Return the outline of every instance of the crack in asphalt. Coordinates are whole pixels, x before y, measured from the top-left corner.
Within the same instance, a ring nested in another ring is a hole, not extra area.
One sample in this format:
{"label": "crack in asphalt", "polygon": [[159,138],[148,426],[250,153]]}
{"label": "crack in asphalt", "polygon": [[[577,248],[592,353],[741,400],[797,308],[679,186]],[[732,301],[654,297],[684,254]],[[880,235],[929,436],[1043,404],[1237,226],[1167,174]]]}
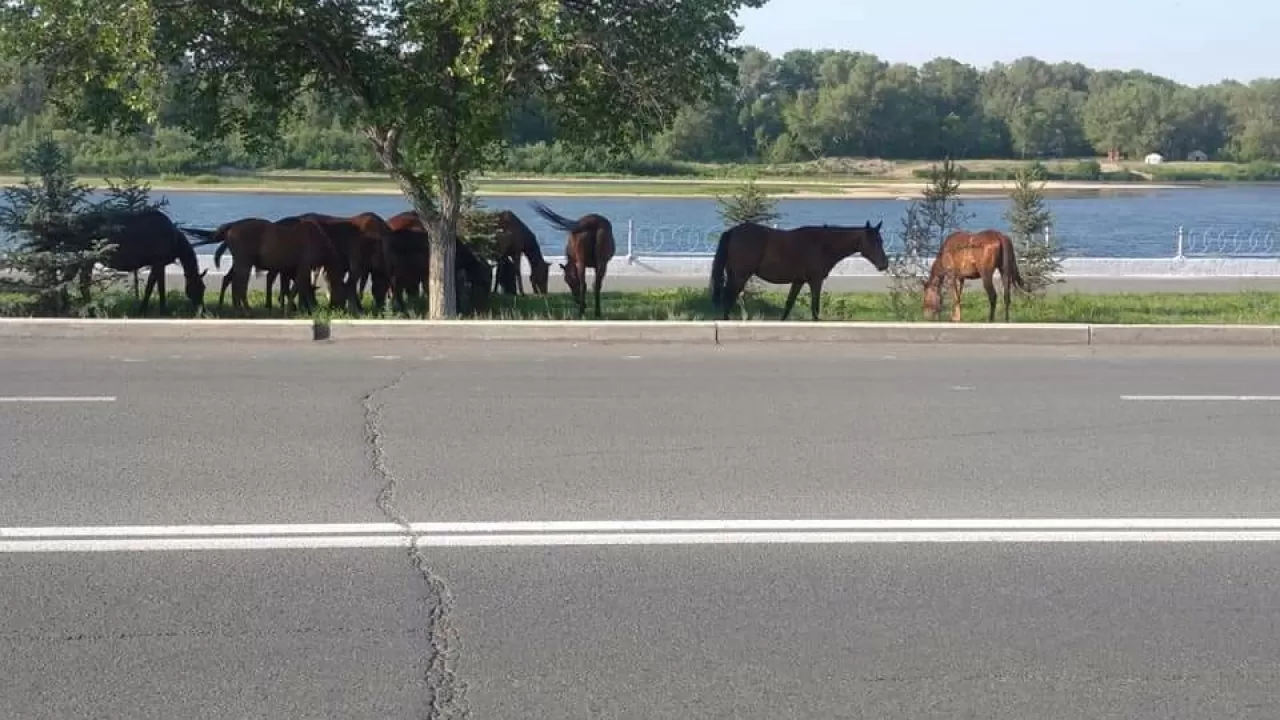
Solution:
{"label": "crack in asphalt", "polygon": [[401,372],[391,381],[370,391],[361,399],[364,412],[366,441],[370,449],[373,472],[383,483],[376,500],[378,508],[388,520],[403,527],[410,544],[407,552],[412,565],[426,583],[429,608],[426,632],[431,651],[427,661],[425,680],[429,695],[429,720],[469,717],[465,701],[465,683],[456,673],[458,634],[452,623],[454,600],[448,584],[429,567],[426,557],[419,545],[420,539],[412,533],[410,521],[400,513],[395,504],[395,496],[398,480],[387,465],[383,437],[381,406],[377,398],[396,389],[415,368],[410,368]]}

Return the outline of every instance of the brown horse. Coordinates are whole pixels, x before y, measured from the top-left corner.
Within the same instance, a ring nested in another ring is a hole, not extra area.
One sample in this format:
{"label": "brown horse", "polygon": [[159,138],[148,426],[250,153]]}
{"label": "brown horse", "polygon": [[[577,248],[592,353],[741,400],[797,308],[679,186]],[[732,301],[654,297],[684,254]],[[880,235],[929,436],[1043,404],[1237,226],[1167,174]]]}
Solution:
{"label": "brown horse", "polygon": [[334,244],[344,267],[346,296],[351,312],[358,313],[364,311],[361,300],[368,281],[372,279],[372,292],[376,312],[380,313],[384,306],[389,287],[389,280],[383,250],[385,239],[392,232],[387,222],[375,213],[366,212],[350,217],[341,217],[317,213],[306,213],[295,217],[299,220],[308,220],[318,223]]}
{"label": "brown horse", "polygon": [[812,319],[819,320],[822,285],[834,266],[845,258],[860,252],[879,272],[889,267],[880,232],[882,222],[873,226],[868,222],[864,227],[808,226],[785,230],[748,222],[731,227],[721,235],[713,261],[711,275],[711,296],[713,304],[721,311],[721,319],[728,320],[730,311],[751,276],[756,275],[768,283],[792,284],[780,319],[787,319],[803,286],[807,283],[810,289]]}
{"label": "brown horse", "polygon": [[496,292],[499,288],[506,295],[516,295],[519,278],[519,269],[517,265],[518,260],[514,261],[507,257],[499,256],[496,261],[494,269],[494,287]]}
{"label": "brown horse", "polygon": [[[328,234],[318,222],[295,218],[287,218],[274,222],[259,218],[249,218],[219,226],[214,238],[219,244],[214,254],[215,267],[219,267],[222,254],[229,249],[232,255],[232,265],[228,273],[232,290],[233,309],[248,311],[247,292],[250,273],[256,267],[291,277],[299,297],[299,303],[304,312],[311,312],[316,306],[315,289],[311,282],[313,269],[323,268],[329,280],[331,297],[336,301],[342,299],[347,289],[343,281],[344,269],[343,259]],[[225,297],[220,293],[219,308]],[[227,283],[224,279],[223,287],[224,293]]]}
{"label": "brown horse", "polygon": [[[429,249],[429,235],[417,212],[411,210],[393,216],[387,223],[392,230],[394,239],[386,245],[387,264],[392,278],[399,277],[404,290],[414,292],[419,285],[425,290],[428,275]],[[470,291],[464,297],[462,284],[457,287],[458,305],[460,310],[464,307],[463,298],[470,298],[466,308],[471,312],[487,312],[490,308],[490,289],[492,269],[488,263],[477,255],[468,244],[458,237],[455,243],[455,270],[465,278]],[[403,300],[394,300],[399,311],[403,312]],[[399,294],[393,278],[392,285],[392,295]]]}
{"label": "brown horse", "polygon": [[997,293],[994,283],[994,272],[998,269],[1002,278],[1004,306],[1004,321],[1009,322],[1011,283],[1024,290],[1028,289],[1018,269],[1012,241],[1004,234],[992,228],[975,233],[956,231],[946,237],[932,265],[924,289],[924,312],[927,319],[936,320],[939,313],[941,286],[945,279],[950,281],[952,301],[952,322],[961,322],[961,302],[964,282],[969,279],[981,279],[989,300],[989,322],[994,322],[997,302]]}
{"label": "brown horse", "polygon": [[543,204],[536,202],[532,204],[536,212],[555,226],[569,233],[565,248],[565,257],[569,264],[561,263],[564,281],[571,291],[578,307],[578,318],[585,316],[586,302],[585,269],[590,268],[594,269],[594,306],[596,319],[601,318],[600,293],[609,263],[615,253],[616,247],[611,222],[603,216],[594,213],[585,215],[574,221],[556,213]]}
{"label": "brown horse", "polygon": [[[504,210],[496,214],[498,229],[496,240],[496,253],[499,260],[507,259],[513,263],[516,271],[515,277],[516,293],[524,294],[522,278],[519,272],[521,255],[528,260],[530,267],[530,284],[535,294],[546,294],[550,265],[543,256],[535,235],[530,228],[511,211]],[[494,292],[498,290],[497,276],[495,276]]]}

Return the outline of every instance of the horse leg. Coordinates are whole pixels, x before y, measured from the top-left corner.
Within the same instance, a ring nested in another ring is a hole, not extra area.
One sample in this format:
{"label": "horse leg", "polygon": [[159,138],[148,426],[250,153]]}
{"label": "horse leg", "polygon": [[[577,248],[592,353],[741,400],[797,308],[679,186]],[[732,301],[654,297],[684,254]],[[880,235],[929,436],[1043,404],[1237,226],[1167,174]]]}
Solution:
{"label": "horse leg", "polygon": [[[603,266],[596,269],[594,275],[594,306],[596,319],[602,319],[601,305],[600,300],[600,295],[606,272]],[[585,286],[584,288],[584,296],[585,294]]]}
{"label": "horse leg", "polygon": [[721,313],[721,320],[725,321],[729,321],[729,313],[744,290],[746,285],[750,278],[750,273],[746,274],[742,279],[737,278],[731,268],[726,268],[726,280],[721,300],[722,304]]}
{"label": "horse leg", "polygon": [[1012,281],[1011,278],[1005,276],[1002,271],[1002,275],[1001,273],[1003,288],[1004,314],[1004,320],[1006,324],[1010,321],[1010,298]]}
{"label": "horse leg", "polygon": [[788,294],[780,320],[785,322],[790,314],[801,290],[804,285],[804,281],[800,280],[792,283],[791,287]]}
{"label": "horse leg", "polygon": [[150,275],[157,279],[158,299],[158,303],[159,309],[162,315],[166,312],[166,297],[167,293],[166,280],[166,268],[162,265],[156,265],[151,268]]}
{"label": "horse leg", "polygon": [[822,289],[824,282],[823,278],[809,279],[809,284],[811,296],[811,306],[812,320],[815,322],[819,321],[820,313],[820,306]]}
{"label": "horse leg", "polygon": [[[268,269],[265,284],[266,296],[265,307],[269,312],[272,307],[272,301],[273,289],[275,282],[277,271]],[[284,307],[284,288],[285,282],[282,276],[281,283],[281,299],[280,303],[282,308]]]}
{"label": "horse leg", "polygon": [[148,277],[145,288],[143,291],[140,308],[140,314],[146,316],[151,295],[157,279],[153,268]]}
{"label": "horse leg", "polygon": [[[228,287],[232,282],[234,274],[230,268],[227,273],[223,275],[219,297],[218,306],[219,311],[221,311],[224,305],[225,294]],[[233,288],[233,309],[235,306],[235,294]]]}
{"label": "horse leg", "polygon": [[953,304],[952,315],[952,322],[958,323],[961,322],[961,308],[964,280],[959,273],[953,273],[950,279],[952,300]]}
{"label": "horse leg", "polygon": [[997,292],[994,283],[994,272],[983,273],[982,280],[989,302],[989,315],[988,322],[994,322],[995,315],[997,304]]}

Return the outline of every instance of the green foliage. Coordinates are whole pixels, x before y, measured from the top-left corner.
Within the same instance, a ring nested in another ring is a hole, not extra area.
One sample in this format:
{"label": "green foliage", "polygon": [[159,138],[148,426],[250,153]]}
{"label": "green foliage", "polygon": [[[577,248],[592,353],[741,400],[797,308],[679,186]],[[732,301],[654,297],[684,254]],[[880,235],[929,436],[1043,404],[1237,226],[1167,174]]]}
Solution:
{"label": "green foliage", "polygon": [[1055,277],[1061,268],[1060,250],[1054,236],[1050,232],[1053,222],[1052,214],[1046,204],[1043,191],[1046,173],[1043,166],[1038,163],[1022,168],[1014,179],[1014,187],[1010,194],[1011,205],[1004,215],[1009,224],[1020,273],[1032,294],[1041,294],[1051,285],[1062,280]]}
{"label": "green foliage", "polygon": [[753,176],[739,185],[728,196],[717,196],[718,213],[727,227],[749,222],[767,225],[772,225],[781,217],[777,210],[777,201],[761,190]]}
{"label": "green foliage", "polygon": [[890,277],[890,304],[897,318],[906,319],[919,313],[924,285],[928,277],[932,260],[937,254],[942,242],[949,233],[960,228],[974,216],[964,209],[964,202],[958,198],[961,178],[957,166],[949,157],[941,165],[935,164],[929,169],[929,181],[923,192],[923,199],[911,201],[906,210],[902,222],[902,251],[891,254],[888,272]]}
{"label": "green foliage", "polygon": [[[797,50],[775,58],[753,47],[741,50],[732,87],[719,87],[724,76],[711,73],[665,88],[671,69],[648,67],[662,58],[647,52],[663,40],[628,22],[591,60],[556,35],[541,54],[574,71],[579,80],[551,83],[551,76],[515,77],[507,86],[463,74],[461,104],[451,105],[468,123],[460,165],[486,170],[539,173],[693,174],[691,163],[795,163],[842,156],[923,159],[951,156],[961,165],[973,158],[1073,158],[1124,150],[1132,161],[1153,149],[1174,160],[1200,149],[1216,159],[1267,163],[1264,175],[1280,173],[1280,79],[1191,88],[1141,72],[1119,72],[1025,58],[982,71],[943,57],[913,69],[854,52]],[[386,168],[367,132],[383,111],[368,110],[358,98],[367,93],[392,118],[428,109],[420,127],[438,128],[440,104],[453,95],[417,91],[439,68],[343,41],[333,47],[352,67],[345,75],[327,72],[316,51],[299,46],[307,38],[328,38],[326,26],[281,27],[279,23],[243,28],[246,36],[197,63],[179,56],[143,73],[150,89],[133,97],[156,105],[155,112],[115,126],[121,131],[141,122],[142,135],[96,134],[74,101],[88,93],[100,100],[88,115],[120,119],[113,89],[49,89],[71,77],[63,64],[47,72],[39,59],[65,45],[81,50],[94,38],[60,31],[51,50],[27,54],[28,20],[0,29],[0,54],[22,59],[0,63],[0,171],[17,169],[19,149],[51,131],[72,150],[80,172],[121,172],[133,162],[139,174],[211,174],[222,168],[382,171]],[[188,12],[172,9],[159,13],[180,29],[157,26],[153,45],[177,46],[203,23],[214,0],[198,0]],[[478,12],[498,17],[536,3],[532,0],[444,2],[441,16],[466,28]],[[1050,180],[1134,180],[1128,172],[1109,174],[1090,160],[1050,172]],[[1160,179],[1254,179],[1241,170],[1142,168]],[[613,96],[605,92],[620,82],[603,62],[636,58],[645,62],[627,69],[635,89]],[[730,57],[707,52],[676,64],[685,71],[725,70]],[[408,137],[391,144],[414,163],[436,157],[430,145],[444,136],[436,131],[412,158]],[[434,22],[394,30],[407,38],[447,30],[448,22]],[[1012,179],[1013,168],[966,172],[961,179]],[[717,21],[701,32],[712,48],[723,49],[725,32]],[[568,28],[593,39],[602,31],[595,20],[576,19]],[[71,1],[25,0],[7,9],[44,5],[70,13]],[[483,56],[486,72],[519,65],[518,59]],[[307,63],[301,70],[281,61],[276,42]],[[357,27],[369,17],[333,17],[338,27]],[[424,170],[420,179],[430,195],[436,191],[433,173]],[[497,48],[510,33],[495,29],[490,35]],[[683,4],[713,11],[729,2]],[[233,50],[246,56],[223,72]],[[459,61],[475,62],[475,51],[458,51]],[[96,56],[71,53],[73,67]],[[605,11],[618,12],[623,0],[607,0]],[[580,97],[577,86],[592,83],[596,90]],[[677,47],[689,37],[683,33],[665,44]],[[301,0],[276,4],[287,11]]]}
{"label": "green foliage", "polygon": [[[0,233],[10,236],[15,246],[0,256],[0,269],[8,275],[0,281],[0,290],[26,296],[26,303],[44,313],[63,314],[74,309],[86,311],[92,299],[94,264],[104,261],[110,249],[90,227],[101,212],[115,205],[94,205],[89,199],[91,188],[77,181],[67,152],[50,139],[33,145],[22,157],[23,180],[20,185],[4,189],[0,215]],[[98,282],[105,281],[106,275],[100,275]]]}

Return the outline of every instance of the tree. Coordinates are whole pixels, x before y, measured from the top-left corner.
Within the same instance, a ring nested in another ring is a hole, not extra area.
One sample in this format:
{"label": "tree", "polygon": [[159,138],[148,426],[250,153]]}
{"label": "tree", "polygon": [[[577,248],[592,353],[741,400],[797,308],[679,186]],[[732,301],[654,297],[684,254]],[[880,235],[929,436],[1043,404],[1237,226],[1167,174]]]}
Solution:
{"label": "tree", "polygon": [[890,303],[894,315],[904,320],[917,312],[932,261],[946,236],[973,218],[972,214],[965,210],[963,201],[958,198],[960,185],[959,170],[949,157],[940,165],[932,164],[922,199],[910,202],[903,218],[903,250],[890,256]]}
{"label": "tree", "polygon": [[359,0],[320,2],[309,0],[104,0],[89,4],[74,0],[11,0],[0,6],[0,58],[23,58],[47,69],[52,100],[65,114],[90,127],[138,130],[156,118],[167,70],[181,66],[177,89],[187,100],[179,123],[202,141],[239,134],[254,153],[275,145],[301,91],[316,92],[367,138],[382,167],[394,179],[430,228],[429,306],[431,318],[454,316],[454,250],[466,177],[493,164],[511,116],[534,96],[544,98],[559,132],[577,142],[623,148],[663,126],[680,106],[713,97],[736,71],[729,42],[739,33],[732,14],[741,7],[759,7],[765,0]]}
{"label": "tree", "polygon": [[1017,169],[1014,180],[1014,187],[1010,194],[1011,205],[1005,214],[1005,219],[1009,222],[1020,272],[1031,293],[1039,294],[1050,285],[1062,280],[1054,278],[1060,269],[1059,249],[1053,235],[1048,233],[1053,223],[1052,213],[1045,203],[1044,186],[1047,179],[1047,169],[1039,163]]}

